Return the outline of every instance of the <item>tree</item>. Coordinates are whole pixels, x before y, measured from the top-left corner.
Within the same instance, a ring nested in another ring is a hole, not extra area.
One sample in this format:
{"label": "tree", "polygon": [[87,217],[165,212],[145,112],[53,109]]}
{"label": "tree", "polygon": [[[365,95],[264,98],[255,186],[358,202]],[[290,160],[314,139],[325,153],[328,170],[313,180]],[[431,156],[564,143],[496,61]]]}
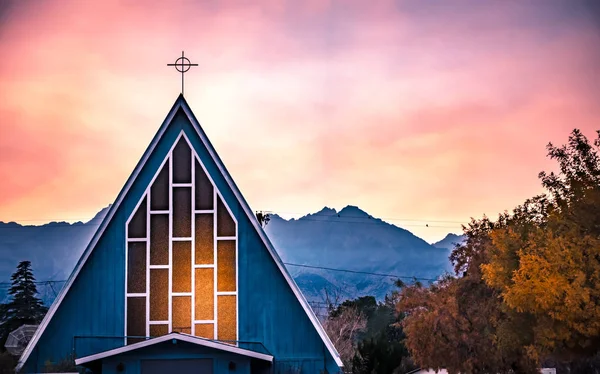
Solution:
{"label": "tree", "polygon": [[360,339],[354,356],[352,360],[352,372],[356,374],[373,374],[406,373],[416,368],[404,343],[405,336],[400,323],[404,315],[395,312],[395,307],[398,297],[398,291],[393,291],[391,295],[387,295],[382,303],[376,303],[374,297],[357,298],[357,305],[361,305],[368,317],[367,327],[360,335]]}
{"label": "tree", "polygon": [[465,229],[466,241],[452,252],[451,257],[457,277],[446,275],[436,282],[427,287],[418,284],[402,288],[397,307],[398,311],[406,315],[402,323],[407,337],[406,344],[415,362],[424,368],[445,368],[451,373],[507,373],[511,372],[528,373],[538,372],[536,363],[528,359],[522,347],[522,341],[528,339],[526,317],[505,312],[498,296],[498,292],[486,285],[481,278],[480,265],[487,262],[489,247],[491,243],[490,233],[496,224],[485,217],[480,221],[473,220]]}
{"label": "tree", "polygon": [[35,281],[31,268],[31,263],[28,261],[21,261],[16,270],[11,277],[11,286],[8,292],[12,300],[5,306],[2,321],[0,336],[0,343],[3,347],[9,333],[19,327],[25,324],[38,324],[43,318],[47,309],[36,296],[37,292]]}
{"label": "tree", "polygon": [[336,348],[344,364],[345,368],[350,370],[352,367],[352,359],[354,356],[356,348],[357,336],[366,326],[367,321],[364,315],[356,306],[346,306],[340,307],[326,319],[323,326],[329,337]]}
{"label": "tree", "polygon": [[549,363],[558,368],[567,368],[571,373],[597,371],[600,342],[600,132],[592,145],[580,131],[574,129],[567,144],[561,147],[548,144],[548,157],[558,161],[559,173],[540,173],[540,178],[548,193],[529,199],[512,211],[501,214],[495,222],[485,218],[473,221],[465,228],[466,242],[454,249],[451,255],[457,277],[445,277],[429,287],[407,286],[402,292],[398,310],[407,314],[403,322],[407,336],[407,345],[416,362],[427,367],[446,367],[451,373],[506,372],[534,372],[543,363]]}
{"label": "tree", "polygon": [[270,220],[270,215],[271,214],[260,211],[255,212],[255,213],[257,220],[264,229]]}
{"label": "tree", "polygon": [[494,244],[490,247],[490,262],[482,265],[483,278],[488,285],[498,291],[507,307],[517,312],[531,314],[534,318],[533,331],[535,339],[527,347],[528,353],[532,359],[541,360],[550,356],[559,361],[570,361],[588,358],[598,354],[600,346],[600,158],[599,154],[600,132],[592,145],[579,130],[574,130],[569,138],[568,144],[560,147],[548,144],[548,156],[558,161],[559,173],[539,173],[543,186],[548,190],[547,195],[535,198],[516,208],[511,216],[505,215],[506,224],[490,233]]}

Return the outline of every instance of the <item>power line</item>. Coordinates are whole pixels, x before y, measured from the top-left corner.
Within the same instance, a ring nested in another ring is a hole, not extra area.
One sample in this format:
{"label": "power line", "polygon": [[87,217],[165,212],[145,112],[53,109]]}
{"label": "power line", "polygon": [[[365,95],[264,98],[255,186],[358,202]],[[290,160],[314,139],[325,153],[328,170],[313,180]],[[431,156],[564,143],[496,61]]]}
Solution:
{"label": "power line", "polygon": [[[68,280],[47,280],[45,281],[34,281],[33,283],[37,285],[48,285],[56,283],[63,283],[67,281]],[[4,286],[8,285],[9,287],[13,283],[4,281],[5,282],[0,282],[0,286]]]}
{"label": "power line", "polygon": [[285,265],[299,267],[315,269],[327,270],[332,271],[344,272],[369,275],[384,277],[402,278],[407,279],[422,280],[431,281],[435,281],[438,279],[429,278],[425,278],[412,276],[392,274],[378,273],[362,271],[345,269],[316,266],[299,264],[289,263],[284,262]]}
{"label": "power line", "polygon": [[[404,275],[392,274],[370,272],[338,268],[334,268],[318,266],[292,263],[284,262],[285,265],[290,266],[324,270],[342,272],[375,276],[385,277],[400,278],[418,280],[431,281],[435,281],[438,279],[431,278],[427,278]],[[45,281],[35,281],[34,284],[41,284],[50,285],[56,283],[63,283],[68,280],[47,280]],[[0,286],[11,285],[11,282],[0,282]]]}

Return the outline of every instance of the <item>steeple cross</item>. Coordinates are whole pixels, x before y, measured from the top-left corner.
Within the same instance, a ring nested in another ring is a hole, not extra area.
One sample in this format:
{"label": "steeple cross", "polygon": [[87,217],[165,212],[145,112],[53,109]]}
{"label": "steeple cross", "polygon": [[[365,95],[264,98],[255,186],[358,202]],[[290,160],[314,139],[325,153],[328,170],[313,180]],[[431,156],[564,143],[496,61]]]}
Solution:
{"label": "steeple cross", "polygon": [[167,66],[175,66],[176,70],[181,73],[181,80],[182,78],[181,85],[182,83],[181,93],[183,96],[184,90],[184,73],[188,71],[192,66],[197,66],[199,65],[195,63],[191,63],[189,59],[188,58],[184,56],[184,51],[182,51],[182,55],[174,62],[176,63],[167,64]]}

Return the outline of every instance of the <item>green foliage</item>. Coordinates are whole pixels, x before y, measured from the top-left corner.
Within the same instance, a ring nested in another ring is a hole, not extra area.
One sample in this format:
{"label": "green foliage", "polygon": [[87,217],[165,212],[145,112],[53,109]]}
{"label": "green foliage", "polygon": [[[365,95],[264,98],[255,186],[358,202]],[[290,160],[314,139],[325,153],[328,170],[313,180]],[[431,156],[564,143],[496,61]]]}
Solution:
{"label": "green foliage", "polygon": [[330,316],[335,317],[341,316],[345,311],[355,310],[367,320],[365,328],[357,333],[355,341],[356,348],[355,353],[346,369],[356,374],[387,374],[395,372],[406,372],[415,368],[410,359],[408,351],[403,342],[404,334],[399,323],[402,316],[395,311],[395,305],[398,295],[397,291],[385,297],[384,302],[378,303],[373,296],[366,296],[351,300],[347,300],[331,311]]}
{"label": "green foliage", "polygon": [[390,340],[390,336],[384,332],[379,332],[373,336],[358,343],[357,353],[353,359],[352,372],[358,374],[384,374],[400,372],[404,373],[416,368],[410,359],[408,351],[402,342],[398,340]]}
{"label": "green foliage", "polygon": [[11,297],[11,301],[0,309],[0,339],[0,344],[4,350],[4,344],[10,332],[25,324],[38,324],[43,318],[47,310],[40,300],[36,297],[37,291],[35,283],[35,279],[31,270],[31,263],[28,261],[22,261],[17,267],[16,271],[11,275],[11,286],[8,293]]}

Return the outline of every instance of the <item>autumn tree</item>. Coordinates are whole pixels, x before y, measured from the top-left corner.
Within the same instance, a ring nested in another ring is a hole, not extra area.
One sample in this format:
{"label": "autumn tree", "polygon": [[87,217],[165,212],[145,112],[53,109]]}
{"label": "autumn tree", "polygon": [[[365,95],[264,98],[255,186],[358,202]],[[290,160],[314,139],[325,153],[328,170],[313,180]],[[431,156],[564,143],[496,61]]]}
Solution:
{"label": "autumn tree", "polygon": [[485,282],[499,292],[506,306],[517,312],[534,316],[533,332],[534,340],[526,347],[531,359],[541,360],[549,356],[562,361],[571,361],[596,355],[600,346],[600,158],[599,154],[600,132],[592,145],[579,130],[574,130],[569,138],[568,144],[560,147],[548,144],[548,155],[559,163],[559,171],[555,173],[539,173],[543,186],[548,190],[547,195],[536,198],[519,207],[509,216],[505,216],[506,224],[491,233],[493,244],[490,248],[490,261],[481,266]]}
{"label": "autumn tree", "polygon": [[490,287],[482,280],[481,265],[487,263],[492,240],[490,235],[494,228],[504,222],[493,222],[484,217],[480,220],[473,220],[465,229],[466,241],[452,251],[451,258],[457,277],[447,275],[427,287],[416,285],[406,287],[402,290],[397,307],[399,312],[407,314],[402,323],[407,337],[406,343],[416,363],[427,368],[445,368],[450,373],[537,373],[537,363],[529,359],[523,348],[525,342],[531,339],[528,329],[528,316],[518,314],[504,308],[499,297],[499,292]]}
{"label": "autumn tree", "polygon": [[403,323],[407,337],[407,344],[417,363],[429,367],[446,367],[452,373],[505,372],[533,372],[545,362],[573,373],[597,371],[600,337],[600,136],[591,144],[580,131],[573,130],[567,145],[559,147],[548,144],[548,156],[558,162],[558,173],[540,173],[540,179],[547,192],[528,200],[510,213],[504,212],[495,222],[488,219],[474,220],[464,229],[468,239],[451,253],[451,259],[455,267],[456,278],[447,276],[429,287],[406,287],[397,308],[407,315]]}

